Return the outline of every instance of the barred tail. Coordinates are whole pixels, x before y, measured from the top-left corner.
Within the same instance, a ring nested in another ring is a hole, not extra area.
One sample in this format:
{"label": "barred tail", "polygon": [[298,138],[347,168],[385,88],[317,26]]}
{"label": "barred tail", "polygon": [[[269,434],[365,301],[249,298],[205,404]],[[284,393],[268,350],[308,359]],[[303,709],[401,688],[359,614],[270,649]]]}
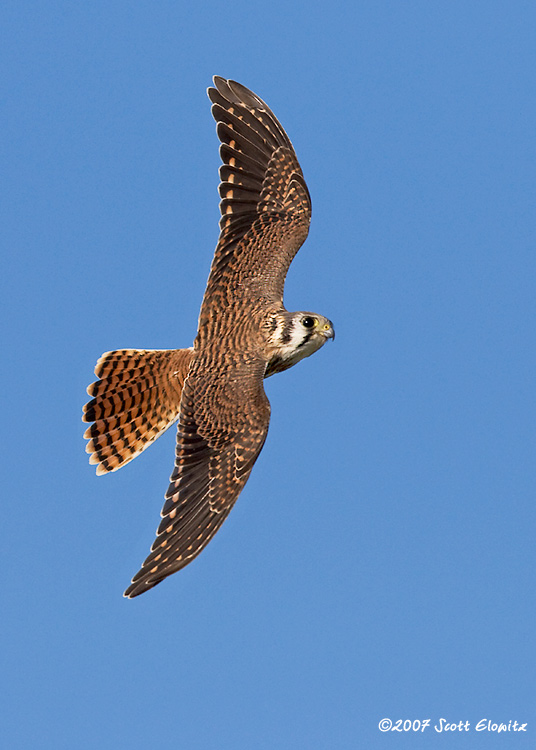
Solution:
{"label": "barred tail", "polygon": [[133,459],[175,422],[178,417],[182,390],[194,349],[166,350],[142,350],[126,349],[104,353],[98,361],[94,373],[100,379],[88,387],[88,394],[93,397],[84,407],[83,421],[92,423],[83,435],[88,441],[86,452],[90,454],[90,463],[97,465],[97,474],[115,471]]}

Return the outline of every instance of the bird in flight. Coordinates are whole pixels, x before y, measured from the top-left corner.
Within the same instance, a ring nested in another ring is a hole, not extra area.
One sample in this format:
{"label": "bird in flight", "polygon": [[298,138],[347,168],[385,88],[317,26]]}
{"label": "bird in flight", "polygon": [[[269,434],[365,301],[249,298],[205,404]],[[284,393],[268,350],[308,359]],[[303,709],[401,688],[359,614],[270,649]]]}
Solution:
{"label": "bird in flight", "polygon": [[161,514],[162,518],[151,551],[124,594],[129,598],[140,595],[191,562],[204,548],[224,522],[247,480],[266,439],[271,408],[263,387],[263,379],[287,369],[319,349],[335,333],[331,321],[318,313],[286,311],[283,302],[284,282],[290,263],[307,236],[311,214],[311,202],[306,183],[289,138],[267,104],[240,83],[214,77],[214,87],[207,89],[221,145],[220,232],[199,316],[198,331],[193,347],[173,350],[117,350],[102,354],[95,368],[96,381],[87,390],[92,399],[84,407],[83,421],[91,423],[83,436],[88,440],[86,450],[99,475],[117,470],[137,456],[178,420],[175,463]]}

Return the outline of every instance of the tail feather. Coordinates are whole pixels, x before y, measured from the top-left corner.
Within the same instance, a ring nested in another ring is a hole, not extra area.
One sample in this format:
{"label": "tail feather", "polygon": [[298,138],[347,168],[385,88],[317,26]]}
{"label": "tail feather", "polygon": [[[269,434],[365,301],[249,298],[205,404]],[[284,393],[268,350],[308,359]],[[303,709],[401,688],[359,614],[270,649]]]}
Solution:
{"label": "tail feather", "polygon": [[97,464],[97,474],[114,471],[126,464],[140,453],[175,422],[178,417],[182,390],[193,353],[192,349],[175,350],[120,350],[104,353],[97,363],[94,374],[100,379],[88,387],[88,394],[93,397],[84,408],[83,421],[92,423],[83,436],[89,441],[85,449],[90,455],[90,464]]}

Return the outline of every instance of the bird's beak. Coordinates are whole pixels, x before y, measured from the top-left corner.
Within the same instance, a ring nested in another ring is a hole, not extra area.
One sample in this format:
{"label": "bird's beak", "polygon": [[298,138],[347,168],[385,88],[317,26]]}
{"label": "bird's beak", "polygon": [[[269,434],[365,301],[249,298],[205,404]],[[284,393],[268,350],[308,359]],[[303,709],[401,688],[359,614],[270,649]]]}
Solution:
{"label": "bird's beak", "polygon": [[319,333],[327,339],[331,339],[334,340],[335,338],[335,332],[332,324],[326,324],[323,328]]}

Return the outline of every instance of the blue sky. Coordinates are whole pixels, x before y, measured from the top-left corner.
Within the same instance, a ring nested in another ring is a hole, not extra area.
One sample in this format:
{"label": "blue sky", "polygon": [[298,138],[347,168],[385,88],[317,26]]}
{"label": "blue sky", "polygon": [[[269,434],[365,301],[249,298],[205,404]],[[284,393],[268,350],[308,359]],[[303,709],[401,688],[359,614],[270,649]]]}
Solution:
{"label": "blue sky", "polygon": [[[2,746],[13,748],[186,748],[193,750],[300,748],[533,748],[536,730],[535,629],[535,251],[536,8],[530,2],[415,2],[249,3],[109,2],[6,3],[0,12],[2,76],[1,188],[3,340],[3,613],[0,621],[3,693]],[[173,461],[172,430],[129,466],[112,476],[96,477],[84,451],[81,410],[97,356],[115,347],[170,348],[191,345],[218,230],[218,144],[205,90],[214,74],[236,79],[256,91],[274,109],[294,143],[314,201],[311,233],[288,274],[285,299],[288,309],[314,309],[334,320],[338,339],[313,357],[265,383],[273,414],[267,443],[232,516],[194,564],[134,601],[123,600],[122,592],[150,549]],[[378,731],[382,718],[432,721],[423,734]],[[527,732],[497,735],[474,728],[480,719],[528,722]],[[432,728],[439,720],[471,722],[470,732],[438,733]]]}

